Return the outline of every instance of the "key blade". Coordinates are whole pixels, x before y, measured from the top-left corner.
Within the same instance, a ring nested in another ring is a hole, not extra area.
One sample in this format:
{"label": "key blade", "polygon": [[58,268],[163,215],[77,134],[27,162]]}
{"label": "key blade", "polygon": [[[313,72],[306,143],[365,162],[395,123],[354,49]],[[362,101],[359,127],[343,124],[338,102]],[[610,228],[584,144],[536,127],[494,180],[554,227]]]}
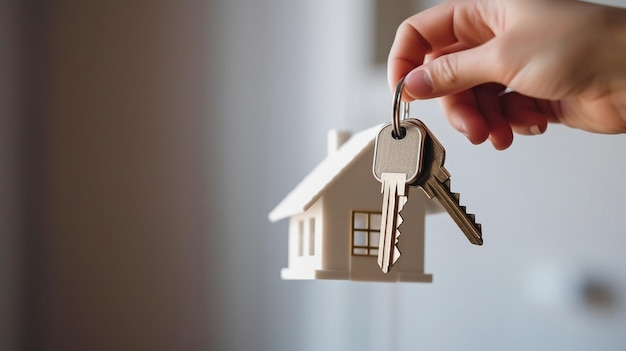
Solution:
{"label": "key blade", "polygon": [[409,122],[421,127],[426,134],[424,145],[423,158],[423,172],[412,185],[419,186],[431,200],[435,196],[466,236],[471,243],[477,245],[483,244],[481,223],[476,223],[474,214],[468,214],[465,207],[459,204],[460,195],[450,191],[450,173],[444,168],[445,156],[445,149],[432,133],[421,121],[414,119],[408,119]]}
{"label": "key blade", "polygon": [[379,244],[379,248],[378,263],[384,273],[388,273],[390,269],[400,256],[397,246],[399,232],[398,228],[402,221],[399,213],[407,202],[407,195],[406,174],[398,173],[385,173],[381,175],[383,198],[383,207],[381,223],[381,232]]}
{"label": "key blade", "polygon": [[392,192],[392,190],[388,182],[383,181],[382,185],[383,199],[383,205],[381,223],[381,230],[379,242],[379,248],[378,263],[383,272],[387,273],[390,267],[389,263],[388,250],[389,245],[388,242],[393,234],[390,230],[391,228],[395,228],[394,217],[396,203],[395,202],[395,196]]}
{"label": "key blade", "polygon": [[483,245],[482,231],[482,227],[480,223],[476,223],[474,214],[467,214],[465,206],[460,205],[458,201],[460,194],[451,192],[449,188],[449,180],[443,183],[434,178],[430,178],[428,185],[435,195],[435,196],[446,210],[468,239],[472,244],[479,245]]}

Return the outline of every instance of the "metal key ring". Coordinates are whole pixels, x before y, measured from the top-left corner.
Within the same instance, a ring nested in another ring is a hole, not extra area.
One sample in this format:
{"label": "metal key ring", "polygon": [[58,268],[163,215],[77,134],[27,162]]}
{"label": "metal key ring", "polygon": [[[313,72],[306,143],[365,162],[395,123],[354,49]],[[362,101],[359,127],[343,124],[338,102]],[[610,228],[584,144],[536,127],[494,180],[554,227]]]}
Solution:
{"label": "metal key ring", "polygon": [[401,139],[403,136],[401,130],[401,125],[400,110],[402,110],[402,120],[407,119],[409,114],[409,103],[401,101],[404,80],[406,76],[404,76],[398,81],[396,89],[394,94],[393,103],[393,113],[392,120],[394,137]]}

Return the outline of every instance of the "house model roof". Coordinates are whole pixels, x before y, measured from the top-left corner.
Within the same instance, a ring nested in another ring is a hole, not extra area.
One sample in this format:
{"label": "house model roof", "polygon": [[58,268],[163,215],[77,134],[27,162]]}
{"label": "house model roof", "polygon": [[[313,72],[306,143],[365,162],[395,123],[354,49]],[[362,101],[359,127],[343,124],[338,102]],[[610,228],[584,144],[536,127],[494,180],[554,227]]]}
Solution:
{"label": "house model roof", "polygon": [[360,132],[354,135],[348,140],[336,151],[330,154],[319,164],[269,213],[269,217],[270,221],[275,222],[282,219],[305,211],[314,204],[329,186],[336,179],[354,162],[367,150],[372,146],[382,126],[378,125]]}

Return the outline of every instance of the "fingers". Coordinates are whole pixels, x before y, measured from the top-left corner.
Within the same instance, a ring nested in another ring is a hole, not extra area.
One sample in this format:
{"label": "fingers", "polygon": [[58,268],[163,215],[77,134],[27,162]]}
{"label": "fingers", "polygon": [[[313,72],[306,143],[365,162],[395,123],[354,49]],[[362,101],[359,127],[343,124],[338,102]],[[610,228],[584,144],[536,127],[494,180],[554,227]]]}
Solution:
{"label": "fingers", "polygon": [[500,103],[502,111],[511,127],[516,133],[524,135],[536,135],[544,133],[547,128],[548,119],[553,119],[549,111],[544,109],[547,106],[545,101],[535,99],[515,92],[513,92],[502,95]]}
{"label": "fingers", "polygon": [[441,98],[442,106],[450,124],[456,129],[465,135],[474,144],[479,144],[488,139],[497,150],[503,150],[509,147],[513,140],[513,134],[512,129],[507,119],[502,112],[499,99],[499,95],[505,87],[497,84],[486,84],[463,92]]}
{"label": "fingers", "polygon": [[509,147],[513,141],[513,133],[511,125],[503,113],[500,102],[500,93],[506,88],[498,84],[485,84],[475,88],[474,93],[477,101],[478,109],[484,117],[489,129],[489,139],[493,146],[498,150],[503,150]]}
{"label": "fingers", "polygon": [[474,144],[479,144],[488,139],[497,150],[504,150],[512,144],[513,138],[513,132],[524,135],[535,135],[544,133],[547,128],[547,122],[553,118],[553,113],[551,109],[546,109],[550,103],[542,100],[538,100],[513,92],[502,94],[504,87],[498,84],[485,84],[463,92],[441,98],[442,106],[450,124],[457,130],[465,135]]}
{"label": "fingers", "polygon": [[[468,0],[466,1],[450,1],[431,8],[415,15],[403,22],[399,27],[388,58],[388,82],[392,92],[399,79],[423,64],[425,56],[431,53],[450,53],[424,66],[430,81],[434,83],[436,94],[414,94],[420,98],[440,96],[464,90],[470,87],[469,84],[477,85],[486,81],[491,75],[490,65],[485,61],[485,51],[476,52],[472,55],[462,54],[459,58],[450,51],[464,52],[457,47],[470,48],[480,47],[494,37],[491,25],[485,20],[495,16],[486,16],[481,9],[485,7],[485,2]],[[471,80],[466,82],[464,77],[471,73],[466,69],[483,67],[481,71],[471,75]],[[441,86],[442,81],[455,82],[460,85],[451,90],[449,82]],[[424,82],[423,75],[416,74],[415,81]],[[490,2],[486,2],[486,6],[497,7]],[[480,80],[481,74],[490,74],[484,77]],[[454,46],[455,50],[450,50]]]}
{"label": "fingers", "polygon": [[398,29],[388,57],[388,82],[391,89],[393,91],[397,82],[410,71],[422,64],[426,55],[434,50],[438,50],[450,45],[457,41],[453,31],[453,17],[454,7],[449,2],[431,8],[415,15],[403,22]]}
{"label": "fingers", "polygon": [[437,97],[453,94],[490,82],[502,83],[496,75],[498,65],[493,54],[490,43],[481,46],[461,51],[451,53],[438,57],[416,69],[412,70],[406,77],[404,82],[406,94],[413,99],[421,99]]}
{"label": "fingers", "polygon": [[474,144],[479,144],[485,141],[489,135],[489,127],[484,117],[478,109],[476,99],[472,91],[465,91],[460,93],[443,97],[441,99],[441,104],[444,112],[451,126],[463,134]]}

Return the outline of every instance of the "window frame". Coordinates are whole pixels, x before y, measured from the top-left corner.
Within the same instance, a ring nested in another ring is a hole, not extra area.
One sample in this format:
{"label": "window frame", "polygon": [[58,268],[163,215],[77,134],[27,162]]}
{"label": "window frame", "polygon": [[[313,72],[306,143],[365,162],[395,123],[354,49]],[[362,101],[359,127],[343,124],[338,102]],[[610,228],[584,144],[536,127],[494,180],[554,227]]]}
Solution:
{"label": "window frame", "polygon": [[[378,234],[380,239],[380,224],[372,226],[372,217],[375,216],[382,218],[382,212],[373,211],[353,210],[351,213],[351,228],[350,232],[351,240],[351,247],[350,251],[352,256],[373,257],[377,257],[379,248],[379,239],[372,243],[370,239],[373,234]],[[356,236],[357,232],[365,232],[365,245],[356,245]],[[366,219],[364,227],[356,227],[356,219],[357,215],[366,215]]]}

